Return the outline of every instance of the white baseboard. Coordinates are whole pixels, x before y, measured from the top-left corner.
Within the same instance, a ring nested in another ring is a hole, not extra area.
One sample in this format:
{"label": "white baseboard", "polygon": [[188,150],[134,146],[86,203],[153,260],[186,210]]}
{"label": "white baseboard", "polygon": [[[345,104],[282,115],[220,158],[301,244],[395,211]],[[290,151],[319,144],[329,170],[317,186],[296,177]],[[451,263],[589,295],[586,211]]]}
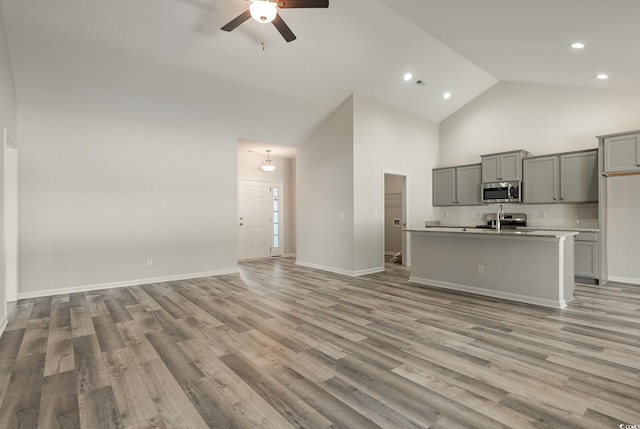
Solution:
{"label": "white baseboard", "polygon": [[296,258],[296,253],[286,253],[282,255],[282,257],[289,258]]}
{"label": "white baseboard", "polygon": [[371,274],[382,272],[384,271],[384,267],[376,267],[368,269],[355,271],[354,270],[353,275],[355,277]]}
{"label": "white baseboard", "polygon": [[186,280],[191,279],[231,274],[235,274],[239,272],[238,268],[227,269],[214,271],[176,275],[170,276],[116,282],[77,286],[66,288],[52,289],[30,292],[18,293],[18,299],[26,299],[65,294],[91,291],[133,286],[171,281]]}
{"label": "white baseboard", "polygon": [[545,307],[561,309],[566,307],[567,303],[564,299],[557,301],[527,296],[500,291],[485,289],[476,287],[421,278],[410,276],[409,281],[414,283],[446,289],[459,291],[508,300],[541,306]]}
{"label": "white baseboard", "polygon": [[608,281],[612,281],[617,282],[631,284],[636,285],[640,285],[640,279],[634,278],[621,277],[617,276],[611,276],[611,274],[608,278]]}
{"label": "white baseboard", "polygon": [[384,271],[384,267],[377,267],[369,269],[356,271],[352,271],[338,268],[334,267],[330,267],[317,264],[310,263],[297,260],[296,265],[320,270],[330,272],[347,276],[351,277],[355,277]]}

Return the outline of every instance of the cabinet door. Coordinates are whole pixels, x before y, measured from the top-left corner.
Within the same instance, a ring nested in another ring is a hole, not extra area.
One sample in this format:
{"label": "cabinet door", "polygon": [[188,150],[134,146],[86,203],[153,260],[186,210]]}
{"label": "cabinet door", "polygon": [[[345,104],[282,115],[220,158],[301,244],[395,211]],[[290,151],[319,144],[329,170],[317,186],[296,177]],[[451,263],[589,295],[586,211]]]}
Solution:
{"label": "cabinet door", "polygon": [[511,153],[507,154],[500,155],[500,166],[499,171],[498,180],[503,181],[514,181],[521,180],[521,165],[522,159],[520,153]]}
{"label": "cabinet door", "polygon": [[561,202],[569,203],[588,202],[594,202],[598,201],[598,168],[597,151],[564,154],[560,156],[561,189],[560,194],[560,198]]}
{"label": "cabinet door", "polygon": [[500,165],[500,156],[496,155],[490,156],[482,156],[482,182],[484,183],[497,182],[500,172],[499,173]]}
{"label": "cabinet door", "polygon": [[640,134],[629,135],[605,138],[604,141],[604,172],[627,172],[640,171]]}
{"label": "cabinet door", "polygon": [[456,186],[455,181],[455,168],[450,168],[444,169],[433,170],[432,178],[433,184],[433,206],[450,206],[455,205],[455,190]]}
{"label": "cabinet door", "polygon": [[597,267],[597,242],[589,241],[575,241],[574,247],[575,255],[575,276],[598,278]]}
{"label": "cabinet door", "polygon": [[456,169],[456,205],[481,205],[481,164],[458,167]]}
{"label": "cabinet door", "polygon": [[531,204],[540,203],[555,203],[559,202],[559,167],[558,156],[549,156],[547,157],[542,157],[526,159],[523,162],[523,202]]}

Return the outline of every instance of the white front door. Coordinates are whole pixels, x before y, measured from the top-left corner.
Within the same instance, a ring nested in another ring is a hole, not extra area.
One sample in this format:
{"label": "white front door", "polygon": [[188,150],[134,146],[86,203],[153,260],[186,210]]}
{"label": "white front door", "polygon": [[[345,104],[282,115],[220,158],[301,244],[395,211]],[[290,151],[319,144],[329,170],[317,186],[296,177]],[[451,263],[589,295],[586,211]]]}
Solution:
{"label": "white front door", "polygon": [[267,182],[240,180],[238,190],[238,259],[241,260],[261,258],[271,257],[271,215],[272,199],[270,189],[270,184]]}

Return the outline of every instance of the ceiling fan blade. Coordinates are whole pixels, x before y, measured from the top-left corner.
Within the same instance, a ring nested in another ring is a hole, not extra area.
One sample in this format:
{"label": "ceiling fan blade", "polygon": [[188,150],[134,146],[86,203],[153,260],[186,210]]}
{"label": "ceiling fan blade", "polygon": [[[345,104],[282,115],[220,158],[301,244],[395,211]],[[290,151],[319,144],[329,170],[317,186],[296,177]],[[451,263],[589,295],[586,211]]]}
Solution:
{"label": "ceiling fan blade", "polygon": [[222,30],[230,32],[243,23],[248,20],[251,16],[249,9],[238,16],[221,28]]}
{"label": "ceiling fan blade", "polygon": [[329,0],[277,0],[277,6],[281,8],[329,8]]}
{"label": "ceiling fan blade", "polygon": [[275,18],[272,22],[273,24],[287,42],[291,42],[297,38],[288,26],[280,16],[278,13]]}

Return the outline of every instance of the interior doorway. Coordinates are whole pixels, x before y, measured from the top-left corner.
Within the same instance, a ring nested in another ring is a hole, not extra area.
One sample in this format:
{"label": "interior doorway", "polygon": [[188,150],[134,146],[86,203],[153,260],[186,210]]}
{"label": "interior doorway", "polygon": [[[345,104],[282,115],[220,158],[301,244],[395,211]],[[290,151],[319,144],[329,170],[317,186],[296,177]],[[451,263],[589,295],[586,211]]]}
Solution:
{"label": "interior doorway", "polygon": [[238,260],[244,260],[266,258],[276,256],[282,256],[283,242],[282,213],[283,209],[282,202],[282,182],[276,182],[249,180],[238,180]]}
{"label": "interior doorway", "polygon": [[402,231],[406,228],[407,222],[407,216],[406,212],[407,200],[406,196],[407,180],[407,176],[403,174],[386,173],[385,171],[384,176],[384,254],[385,262],[389,261],[392,262],[407,265],[408,258],[406,233]]}
{"label": "interior doorway", "polygon": [[4,187],[3,191],[4,205],[4,264],[5,268],[4,279],[7,302],[13,302],[17,301],[18,286],[18,147],[9,135],[6,126],[3,133],[4,167]]}

